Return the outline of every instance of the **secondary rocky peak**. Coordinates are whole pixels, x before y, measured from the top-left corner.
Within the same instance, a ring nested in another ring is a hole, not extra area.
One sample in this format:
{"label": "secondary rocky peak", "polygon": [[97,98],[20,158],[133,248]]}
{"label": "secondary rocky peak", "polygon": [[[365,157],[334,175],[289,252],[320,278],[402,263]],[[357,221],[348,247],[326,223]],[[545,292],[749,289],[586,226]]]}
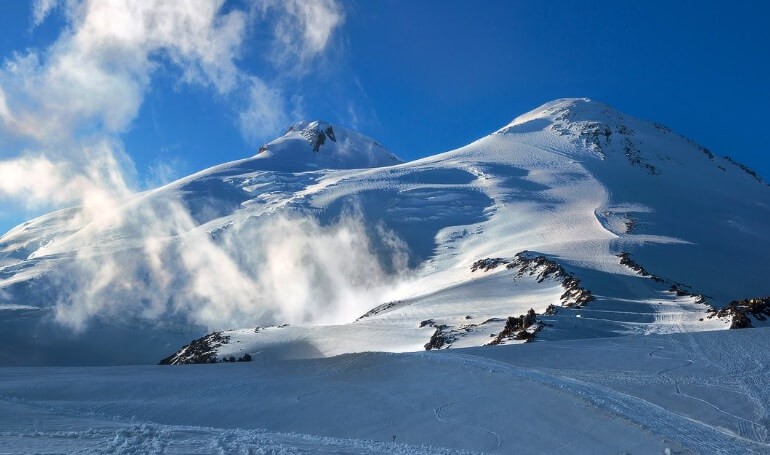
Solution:
{"label": "secondary rocky peak", "polygon": [[379,167],[403,162],[377,141],[354,131],[321,120],[304,120],[291,124],[282,136],[260,147],[257,157],[261,165],[273,170],[332,169],[345,169]]}
{"label": "secondary rocky peak", "polygon": [[287,130],[285,134],[296,132],[306,139],[311,145],[313,151],[318,152],[321,146],[328,140],[335,142],[337,141],[334,131],[334,127],[329,123],[321,121],[300,121],[291,125]]}

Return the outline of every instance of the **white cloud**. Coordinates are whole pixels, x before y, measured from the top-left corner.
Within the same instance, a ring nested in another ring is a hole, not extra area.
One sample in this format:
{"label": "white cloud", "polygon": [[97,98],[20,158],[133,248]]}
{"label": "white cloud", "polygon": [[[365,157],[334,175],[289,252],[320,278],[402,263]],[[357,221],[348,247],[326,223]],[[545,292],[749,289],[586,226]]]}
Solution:
{"label": "white cloud", "polygon": [[[82,130],[111,134],[124,132],[136,116],[151,80],[151,73],[166,59],[180,68],[187,82],[213,86],[219,93],[228,93],[237,87],[241,74],[233,61],[238,57],[245,34],[246,14],[236,10],[221,15],[222,1],[196,0],[169,2],[158,0],[125,1],[113,0],[90,0],[70,3],[66,13],[70,25],[49,49],[16,55],[5,62],[0,78],[4,108],[0,106],[0,118],[7,132],[25,136],[41,142],[59,141]],[[51,9],[52,2],[37,2],[35,6],[35,18]]]}
{"label": "white cloud", "polygon": [[[285,126],[291,116],[282,92],[256,75],[244,71],[236,65],[247,35],[247,21],[256,17],[236,8],[223,13],[223,0],[188,0],[182,1],[142,0],[36,0],[33,6],[33,24],[39,24],[56,8],[60,8],[68,24],[54,43],[45,50],[28,50],[6,59],[0,69],[0,133],[46,147],[56,144],[58,160],[77,153],[77,142],[81,136],[100,135],[114,138],[128,129],[138,113],[156,70],[169,63],[180,69],[183,82],[211,87],[216,93],[238,100],[248,99],[238,116],[238,125],[246,140],[253,144]],[[326,50],[331,36],[345,19],[341,6],[334,0],[303,1],[254,0],[253,6],[262,13],[260,26],[274,26],[273,57],[294,68],[301,68]]]}
{"label": "white cloud", "polygon": [[278,90],[267,86],[260,78],[250,78],[245,107],[239,114],[239,127],[242,134],[247,141],[254,143],[260,138],[270,134],[274,134],[289,123],[285,102],[282,93]]}
{"label": "white cloud", "polygon": [[41,24],[46,18],[59,4],[61,0],[35,0],[33,4],[33,26],[37,26]]}
{"label": "white cloud", "polygon": [[344,23],[344,12],[338,1],[334,0],[261,0],[259,4],[263,15],[272,15],[274,44],[273,57],[280,64],[292,67],[296,70],[301,70],[315,58],[319,56],[326,50],[334,31]]}

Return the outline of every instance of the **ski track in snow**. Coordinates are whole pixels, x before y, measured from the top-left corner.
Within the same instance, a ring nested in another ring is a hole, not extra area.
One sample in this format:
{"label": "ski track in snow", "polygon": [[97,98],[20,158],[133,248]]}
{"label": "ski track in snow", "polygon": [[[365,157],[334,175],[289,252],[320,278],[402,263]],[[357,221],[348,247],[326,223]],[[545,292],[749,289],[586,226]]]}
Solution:
{"label": "ski track in snow", "polygon": [[[720,345],[715,344],[714,340],[706,339],[700,343],[694,341],[692,334],[686,334],[689,344],[699,355],[703,356],[704,344],[708,347],[709,351],[719,356],[717,364],[725,373],[724,378],[734,379],[734,383],[754,406],[756,417],[765,421],[762,423],[737,417],[742,422],[749,425],[749,429],[741,428],[742,435],[764,443],[770,442],[768,437],[770,420],[770,391],[767,386],[767,375],[758,374],[768,371],[768,365],[763,363],[753,352],[766,341],[764,339],[760,339],[762,332],[758,332],[741,344],[730,338]],[[706,402],[711,406],[722,412],[726,412],[710,402]],[[749,434],[743,434],[747,429]]]}
{"label": "ski track in snow", "polygon": [[[739,432],[738,436],[760,443],[767,443],[767,428],[759,423],[731,413],[721,408],[715,404],[703,398],[694,396],[683,392],[679,382],[675,379],[669,377],[666,373],[689,367],[695,364],[697,360],[663,357],[655,354],[664,350],[665,346],[660,346],[648,354],[652,357],[669,360],[684,360],[684,364],[672,367],[659,371],[657,374],[674,384],[676,390],[676,394],[701,402],[714,409],[736,420],[739,426]],[[745,383],[751,376],[752,371],[742,371],[742,380],[738,382],[742,387],[745,396],[751,398],[749,391],[745,388]],[[756,400],[752,400],[756,406],[760,403]]]}
{"label": "ski track in snow", "polygon": [[[424,358],[434,362],[456,362],[465,367],[470,366],[500,371],[520,379],[534,381],[561,390],[565,390],[576,395],[600,408],[604,409],[641,426],[680,442],[698,453],[732,453],[736,447],[736,440],[743,442],[748,453],[770,453],[770,445],[762,444],[764,440],[759,441],[747,438],[716,427],[705,424],[690,417],[672,412],[657,405],[627,394],[574,379],[545,374],[539,371],[513,367],[506,363],[482,357],[452,352],[443,356],[423,355]],[[708,438],[698,436],[705,433],[709,434]]]}
{"label": "ski track in snow", "polygon": [[[36,453],[45,454],[75,453],[88,454],[174,454],[197,453],[226,455],[236,453],[260,455],[265,454],[300,454],[305,453],[422,455],[439,454],[473,455],[478,452],[423,446],[411,446],[407,444],[327,437],[288,433],[271,433],[265,431],[165,425],[143,423],[123,426],[116,429],[91,429],[83,431],[32,432],[22,433],[0,431],[0,440],[15,443],[24,448],[24,440],[35,441]],[[23,449],[18,451],[7,451],[0,447],[0,454],[28,453]]]}
{"label": "ski track in snow", "polygon": [[[707,358],[703,353],[702,344],[711,344],[707,337],[699,337],[700,345],[694,341],[691,334],[683,333],[683,338],[677,338],[675,343],[680,345],[679,353],[685,355],[692,354],[694,358],[673,357],[658,354],[667,351],[671,346],[651,346],[655,348],[647,354],[652,358],[682,362],[684,363],[663,369],[655,373],[674,386],[675,394],[701,403],[735,420],[739,430],[737,434],[729,430],[717,428],[720,432],[752,442],[762,444],[768,444],[768,428],[766,424],[737,415],[722,408],[710,400],[686,393],[682,389],[681,379],[671,377],[669,373],[687,368],[698,363],[707,363],[727,372],[720,379],[730,377],[734,380],[729,385],[715,384],[708,382],[700,382],[695,378],[690,378],[688,385],[694,381],[700,387],[717,390],[729,391],[733,392],[737,390],[753,404],[758,418],[768,421],[767,407],[770,396],[761,385],[765,383],[760,372],[768,370],[767,366],[746,369],[747,365],[758,361],[747,354],[747,349],[730,338],[720,345],[725,349],[724,343],[733,344],[728,351],[733,353],[728,356],[718,355],[715,363],[713,357]],[[605,373],[593,374],[577,371],[554,370],[554,374],[569,376],[601,382],[605,387],[613,387],[613,378]],[[623,383],[630,381],[643,386],[649,384],[649,380],[641,376],[622,378]],[[717,345],[709,346],[710,352],[718,354],[722,351]],[[604,348],[602,352],[606,353],[614,350]],[[749,345],[760,335],[755,335]],[[686,339],[688,343],[681,343],[681,339]]]}
{"label": "ski track in snow", "polygon": [[[440,422],[451,422],[455,419],[446,418],[442,418],[441,415],[442,410],[462,402],[486,400],[486,397],[476,397],[465,400],[448,402],[436,408],[435,407],[434,412],[436,419]],[[491,450],[493,451],[499,449],[503,442],[503,437],[498,433],[480,425],[475,425],[471,424],[471,426],[485,432],[490,434],[495,438],[496,442],[494,446]]]}

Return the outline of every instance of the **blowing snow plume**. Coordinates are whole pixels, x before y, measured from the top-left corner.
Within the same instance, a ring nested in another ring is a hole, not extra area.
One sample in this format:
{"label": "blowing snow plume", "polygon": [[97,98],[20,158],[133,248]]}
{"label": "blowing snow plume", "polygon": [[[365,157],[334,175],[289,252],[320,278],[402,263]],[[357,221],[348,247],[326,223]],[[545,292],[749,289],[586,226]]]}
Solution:
{"label": "blowing snow plume", "polygon": [[381,228],[374,232],[376,243],[387,246],[376,253],[363,221],[356,214],[344,214],[332,225],[322,226],[314,218],[295,215],[276,215],[246,219],[213,236],[198,227],[180,203],[164,203],[149,209],[131,209],[123,217],[122,232],[139,231],[142,244],[107,253],[86,248],[78,251],[77,258],[52,277],[73,285],[60,299],[56,306],[56,320],[76,330],[82,329],[92,317],[133,317],[149,321],[161,318],[177,317],[194,324],[216,329],[247,325],[290,323],[326,324],[348,322],[385,299],[399,280],[399,274],[385,271],[405,267],[406,251],[391,233]]}

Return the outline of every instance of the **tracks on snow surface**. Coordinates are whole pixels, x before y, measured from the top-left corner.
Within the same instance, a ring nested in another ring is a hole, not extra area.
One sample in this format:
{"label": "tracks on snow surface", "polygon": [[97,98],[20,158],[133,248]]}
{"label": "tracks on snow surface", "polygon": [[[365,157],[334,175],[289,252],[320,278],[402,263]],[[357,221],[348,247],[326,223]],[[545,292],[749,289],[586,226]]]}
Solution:
{"label": "tracks on snow surface", "polygon": [[[456,363],[460,364],[464,367],[476,367],[493,371],[499,371],[518,379],[528,380],[573,394],[597,407],[604,409],[620,417],[678,442],[698,453],[736,453],[736,452],[761,454],[770,453],[770,446],[761,438],[754,438],[736,434],[725,429],[710,425],[685,415],[669,410],[640,398],[610,388],[584,382],[577,379],[546,373],[538,370],[514,366],[504,362],[479,356],[446,351],[439,355],[424,353],[417,354],[430,361]],[[682,368],[692,365],[688,363],[675,368]],[[748,421],[754,426],[760,426],[754,422]]]}

